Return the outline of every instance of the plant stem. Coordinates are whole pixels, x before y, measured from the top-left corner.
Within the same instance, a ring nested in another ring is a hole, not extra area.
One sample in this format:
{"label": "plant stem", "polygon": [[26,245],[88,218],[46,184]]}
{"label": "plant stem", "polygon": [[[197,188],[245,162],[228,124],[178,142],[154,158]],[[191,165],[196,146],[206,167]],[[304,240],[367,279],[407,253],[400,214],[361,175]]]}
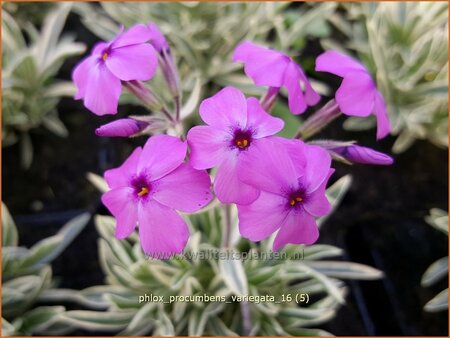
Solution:
{"label": "plant stem", "polygon": [[241,302],[240,305],[242,314],[243,322],[243,335],[248,337],[252,329],[252,325],[251,316],[250,307],[248,302]]}
{"label": "plant stem", "polygon": [[224,216],[225,226],[224,245],[225,248],[229,248],[231,244],[231,233],[232,229],[231,220],[231,205],[229,204],[225,204],[224,207],[224,212],[225,218]]}
{"label": "plant stem", "polygon": [[296,134],[295,138],[300,138],[304,140],[312,136],[321,130],[341,114],[340,109],[334,99],[332,99],[319,110],[312,115],[301,125]]}

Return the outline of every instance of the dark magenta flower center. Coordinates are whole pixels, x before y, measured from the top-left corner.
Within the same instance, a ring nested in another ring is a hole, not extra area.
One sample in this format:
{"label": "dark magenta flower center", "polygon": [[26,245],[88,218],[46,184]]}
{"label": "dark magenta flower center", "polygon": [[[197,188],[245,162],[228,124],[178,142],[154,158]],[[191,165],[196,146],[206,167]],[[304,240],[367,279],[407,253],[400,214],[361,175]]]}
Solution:
{"label": "dark magenta flower center", "polygon": [[234,134],[234,137],[232,142],[232,146],[236,147],[241,150],[243,150],[247,149],[250,145],[252,141],[252,134],[250,130],[236,130]]}
{"label": "dark magenta flower center", "polygon": [[146,196],[150,193],[151,189],[150,185],[144,177],[138,177],[134,179],[133,179],[131,183],[131,184],[134,189],[136,195],[141,198]]}
{"label": "dark magenta flower center", "polygon": [[288,203],[290,207],[297,207],[304,203],[306,199],[306,195],[304,191],[295,191],[297,192],[292,192],[288,197]]}

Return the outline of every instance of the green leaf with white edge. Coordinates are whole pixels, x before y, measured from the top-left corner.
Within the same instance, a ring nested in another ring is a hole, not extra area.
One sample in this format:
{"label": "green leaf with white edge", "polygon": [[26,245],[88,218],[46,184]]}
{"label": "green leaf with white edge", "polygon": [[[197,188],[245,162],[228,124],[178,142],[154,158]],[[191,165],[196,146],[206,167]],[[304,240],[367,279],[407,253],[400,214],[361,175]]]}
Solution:
{"label": "green leaf with white edge", "polygon": [[425,219],[429,224],[448,235],[448,230],[449,226],[448,219],[448,212],[445,211],[437,208],[434,208],[430,210],[430,215],[425,218]]}
{"label": "green leaf with white edge", "polygon": [[119,330],[123,330],[129,323],[134,315],[135,311],[123,311],[117,312],[113,311],[103,312],[92,311],[76,310],[61,313],[59,316],[59,320],[74,327],[91,331],[102,331],[115,332]]}
{"label": "green leaf with white edge", "polygon": [[62,306],[42,306],[27,312],[24,316],[21,317],[22,321],[20,328],[20,331],[27,335],[33,335],[38,333],[45,334],[45,330],[57,321],[57,315],[65,311],[65,308]]}
{"label": "green leaf with white edge", "polygon": [[70,3],[61,3],[46,17],[44,21],[43,26],[41,37],[37,48],[36,59],[37,59],[39,68],[43,70],[46,66],[47,60],[56,46],[60,35],[66,21],[67,16],[71,10],[72,4]]}
{"label": "green leaf with white edge", "polygon": [[147,303],[138,310],[131,321],[126,328],[126,329],[120,332],[119,335],[124,336],[129,336],[144,335],[148,334],[155,325],[155,320],[151,317],[153,317],[152,312],[156,309],[157,304],[153,302]]}
{"label": "green leaf with white edge", "polygon": [[303,318],[308,319],[312,319],[316,318],[320,316],[328,316],[335,313],[333,312],[336,312],[332,309],[324,308],[318,308],[304,307],[294,306],[296,307],[285,308],[281,309],[279,313],[280,316],[286,317]]}
{"label": "green leaf with white edge", "polygon": [[426,304],[424,308],[426,312],[435,312],[444,311],[448,309],[448,289],[445,289],[437,295],[427,303]]}
{"label": "green leaf with white edge", "polygon": [[48,86],[44,91],[43,95],[50,98],[59,98],[65,96],[70,97],[74,96],[77,90],[76,87],[73,82],[67,81],[60,81],[58,82]]}
{"label": "green leaf with white edge", "polygon": [[355,117],[349,117],[344,121],[343,125],[344,129],[351,131],[365,131],[373,128],[376,124],[376,122],[374,118],[368,117],[361,118]]}
{"label": "green leaf with white edge", "polygon": [[336,209],[339,205],[342,200],[350,187],[352,182],[352,178],[350,175],[346,175],[337,181],[326,190],[326,195],[332,207],[330,213],[325,216],[319,218],[317,221],[318,226],[320,227]]}
{"label": "green leaf with white edge", "polygon": [[88,308],[102,310],[107,308],[110,304],[104,299],[105,294],[104,293],[109,291],[109,286],[101,287],[100,291],[94,291],[99,287],[93,287],[85,289],[80,291],[76,290],[59,288],[46,290],[39,296],[39,300],[43,302],[51,303],[72,302],[83,306]]}
{"label": "green leaf with white edge", "polygon": [[221,319],[216,316],[209,318],[207,325],[208,333],[212,334],[214,336],[238,336],[238,334],[227,327]]}
{"label": "green leaf with white edge", "polygon": [[112,238],[114,238],[115,228],[116,222],[114,218],[110,216],[96,215],[94,218],[94,222],[97,230],[101,236],[102,237],[107,241]]}
{"label": "green leaf with white edge", "polygon": [[338,256],[342,256],[343,252],[343,250],[337,247],[331,245],[321,244],[316,244],[311,246],[307,246],[303,248],[304,258],[306,260],[316,260],[324,258],[334,257]]}
{"label": "green leaf with white edge", "polygon": [[6,205],[2,201],[2,208],[1,212],[2,216],[2,247],[8,247],[6,246],[14,247],[18,245],[18,232],[16,226],[12,217]]}
{"label": "green leaf with white edge", "polygon": [[106,181],[102,176],[89,172],[86,176],[89,182],[95,186],[99,191],[103,193],[108,191],[109,190],[110,190],[108,185]]}
{"label": "green leaf with white edge", "polygon": [[45,127],[56,135],[62,137],[67,137],[69,133],[67,129],[63,123],[56,114],[47,115],[42,119],[42,123],[44,127]]}
{"label": "green leaf with white edge", "polygon": [[383,272],[379,270],[369,266],[357,263],[348,262],[328,261],[305,261],[304,263],[315,270],[327,276],[332,277],[344,279],[349,279],[370,280],[379,279],[384,276]]}
{"label": "green leaf with white edge", "polygon": [[434,284],[448,274],[448,257],[443,257],[432,264],[430,265],[423,275],[421,281],[421,285],[424,287],[428,287]]}
{"label": "green leaf with white edge", "polygon": [[[340,304],[344,304],[345,302],[343,295],[343,291],[337,287],[329,277],[314,267],[310,267],[305,261],[305,264],[298,265],[294,266],[289,266],[285,269],[292,273],[299,272],[299,277],[304,278],[303,274],[305,273],[311,277],[315,279],[320,283],[326,288],[328,293],[336,299]],[[310,264],[318,262],[310,261]]]}
{"label": "green leaf with white edge", "polygon": [[233,259],[229,257],[225,259],[220,259],[218,263],[221,276],[226,286],[236,295],[248,295],[248,283],[244,268],[243,269],[242,261],[237,259]]}
{"label": "green leaf with white edge", "polygon": [[169,317],[165,312],[162,307],[161,307],[158,312],[157,317],[157,322],[155,331],[153,334],[156,336],[174,336],[175,334],[175,329]]}
{"label": "green leaf with white edge", "polygon": [[59,256],[62,252],[75,238],[84,228],[90,219],[89,213],[83,213],[65,224],[56,235],[46,238],[34,245],[30,250],[30,256],[23,261],[22,266],[23,268],[37,266],[41,266],[49,263]]}
{"label": "green leaf with white edge", "polygon": [[180,119],[183,120],[189,116],[194,112],[198,105],[200,101],[202,93],[202,82],[200,77],[198,76],[196,79],[195,84],[188,99],[181,109],[180,114]]}

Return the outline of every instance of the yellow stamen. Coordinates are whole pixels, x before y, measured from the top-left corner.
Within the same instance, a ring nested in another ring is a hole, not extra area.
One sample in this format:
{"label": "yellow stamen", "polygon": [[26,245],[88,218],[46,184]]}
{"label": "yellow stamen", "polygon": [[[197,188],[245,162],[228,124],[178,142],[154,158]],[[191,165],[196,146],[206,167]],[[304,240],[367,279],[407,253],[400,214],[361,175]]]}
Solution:
{"label": "yellow stamen", "polygon": [[102,56],[103,61],[107,61],[106,60],[108,57],[108,53],[104,52]]}
{"label": "yellow stamen", "polygon": [[241,139],[243,140],[238,140],[236,141],[236,145],[240,148],[244,148],[248,146],[249,142],[247,139]]}
{"label": "yellow stamen", "polygon": [[149,189],[146,187],[142,187],[140,192],[138,194],[139,197],[141,197],[149,193]]}
{"label": "yellow stamen", "polygon": [[291,206],[295,206],[298,202],[299,203],[303,201],[303,198],[301,197],[297,197],[290,199],[289,203]]}

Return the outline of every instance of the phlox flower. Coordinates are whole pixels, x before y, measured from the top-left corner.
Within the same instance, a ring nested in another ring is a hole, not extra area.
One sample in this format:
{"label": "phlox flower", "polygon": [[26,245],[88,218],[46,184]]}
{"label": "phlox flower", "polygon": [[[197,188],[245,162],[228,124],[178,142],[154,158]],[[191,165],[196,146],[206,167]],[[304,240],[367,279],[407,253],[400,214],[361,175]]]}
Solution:
{"label": "phlox flower", "polygon": [[141,24],[137,24],[124,32],[120,32],[111,42],[101,42],[95,45],[90,56],[87,57],[76,66],[72,75],[73,80],[78,90],[74,99],[84,99],[84,103],[87,108],[97,115],[116,114],[118,103],[122,88],[121,81],[139,80],[144,81],[151,79],[155,73],[158,61],[156,49],[148,42],[154,35],[152,31],[148,26]]}
{"label": "phlox flower", "polygon": [[252,150],[254,146],[269,136],[275,134],[283,128],[284,122],[280,119],[271,116],[264,111],[257,99],[253,97],[246,99],[243,93],[234,87],[226,87],[212,97],[203,101],[200,106],[200,115],[207,126],[195,126],[188,132],[187,139],[191,150],[190,157],[190,164],[197,169],[206,169],[218,166],[214,184],[214,189],[217,197],[223,203],[249,204],[259,196],[259,190],[238,180],[238,172],[246,169],[241,167],[240,163]]}
{"label": "phlox flower", "polygon": [[253,79],[254,83],[259,86],[267,86],[279,88],[284,86],[288,92],[288,102],[290,111],[294,114],[302,114],[308,106],[316,105],[321,98],[314,90],[308,80],[302,68],[294,62],[292,58],[278,51],[259,46],[249,41],[244,41],[236,47],[233,56],[233,61],[239,61],[245,63],[244,70],[247,76]]}
{"label": "phlox flower", "polygon": [[138,224],[141,245],[145,253],[156,258],[167,258],[182,251],[186,245],[189,235],[188,226],[176,210],[184,212],[193,212],[200,209],[211,201],[210,178],[206,171],[195,170],[188,163],[183,163],[186,153],[187,147],[186,143],[175,137],[164,135],[150,137],[143,149],[139,146],[120,167],[106,171],[104,176],[111,190],[102,195],[102,201],[116,219],[117,223],[115,235],[120,239],[128,237]]}
{"label": "phlox flower", "polygon": [[362,64],[350,57],[332,50],[322,53],[316,60],[316,71],[324,71],[334,74],[343,78],[341,85],[336,93],[336,100],[343,114],[352,116],[367,117],[372,113],[376,116],[377,122],[377,140],[387,136],[390,131],[390,126],[385,103],[383,96],[378,90],[371,76],[367,70]]}
{"label": "phlox flower", "polygon": [[334,170],[331,166],[331,158],[327,151],[318,146],[307,145],[298,140],[286,140],[278,138],[272,138],[256,145],[251,154],[242,160],[245,171],[240,172],[239,178],[246,183],[259,188],[261,192],[257,200],[248,205],[238,205],[239,228],[242,236],[253,241],[260,241],[268,237],[273,233],[278,230],[273,246],[274,250],[278,250],[289,243],[296,244],[313,244],[318,238],[319,234],[315,218],[327,214],[332,208],[326,197],[325,191],[328,180]]}

